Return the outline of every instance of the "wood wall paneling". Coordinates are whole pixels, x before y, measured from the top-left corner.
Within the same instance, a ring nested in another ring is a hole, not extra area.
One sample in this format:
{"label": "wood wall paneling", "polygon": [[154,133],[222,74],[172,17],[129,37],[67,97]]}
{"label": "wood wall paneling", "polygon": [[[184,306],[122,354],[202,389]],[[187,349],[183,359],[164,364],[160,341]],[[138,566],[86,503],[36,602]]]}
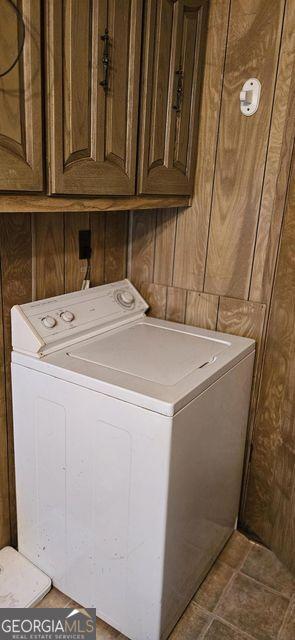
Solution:
{"label": "wood wall paneling", "polygon": [[263,340],[264,334],[266,314],[266,305],[264,304],[230,298],[221,297],[218,311],[217,330],[225,333],[229,333],[254,339],[256,343],[255,352],[255,363],[252,389],[251,412],[251,418],[253,418],[253,414],[257,393],[257,386],[261,364]]}
{"label": "wood wall paneling", "polygon": [[3,315],[6,392],[7,427],[8,449],[9,491],[11,528],[11,542],[16,544],[16,518],[15,485],[12,409],[11,390],[11,373],[10,369],[11,349],[11,330],[10,315],[11,307],[15,304],[22,304],[32,299],[32,250],[31,219],[29,213],[22,216],[16,214],[11,216],[1,215],[0,220],[0,244],[2,288],[2,305]]}
{"label": "wood wall paneling", "polygon": [[263,302],[268,302],[270,298],[279,239],[289,175],[290,164],[295,131],[295,4],[293,0],[287,0],[284,22],[278,72],[271,125],[269,145],[265,171],[265,175],[255,251],[250,293],[250,299]]}
{"label": "wood wall paneling", "polygon": [[255,423],[253,441],[253,455],[251,461],[249,487],[245,514],[246,524],[261,537],[293,571],[295,570],[295,440],[295,269],[294,255],[295,237],[295,157],[294,159],[286,212],[283,226],[282,237],[271,305],[257,414]]}
{"label": "wood wall paneling", "polygon": [[249,411],[248,427],[246,436],[243,479],[240,504],[240,524],[244,525],[244,511],[247,494],[249,474],[249,462],[251,454],[251,447],[253,427],[254,423],[260,374],[262,363],[263,344],[265,328],[266,310],[266,305],[247,301],[221,297],[220,300],[217,325],[217,330],[226,333],[243,336],[254,339],[256,343],[255,350],[255,358],[251,397]]}
{"label": "wood wall paneling", "polygon": [[155,248],[154,277],[154,281],[160,284],[172,285],[173,276],[174,251],[177,213],[177,209],[167,211],[163,209],[159,209],[156,213],[156,225]]}
{"label": "wood wall paneling", "polygon": [[106,215],[103,213],[90,213],[90,223],[92,247],[91,262],[91,282],[92,286],[102,285],[105,281],[105,239],[106,219]]}
{"label": "wood wall paneling", "polygon": [[[285,0],[249,0],[245,2],[232,2],[229,29],[217,156],[205,285],[206,291],[243,299],[248,298],[252,263],[268,140],[269,129],[281,36],[281,32]],[[262,85],[261,99],[258,111],[251,117],[242,116],[239,107],[239,93],[245,80],[250,77],[258,77]]]}
{"label": "wood wall paneling", "polygon": [[50,213],[41,215],[33,214],[32,222],[33,238],[33,298],[40,299],[57,295],[64,293],[65,287],[64,242],[64,219],[61,213],[54,214]]}
{"label": "wood wall paneling", "polygon": [[217,329],[222,332],[251,338],[256,341],[256,358],[260,355],[261,345],[261,338],[263,330],[265,316],[266,306],[263,304],[231,298],[221,297],[219,306],[218,315]]}
{"label": "wood wall paneling", "polygon": [[185,320],[186,324],[193,325],[195,326],[212,330],[216,330],[217,321],[218,305],[219,299],[216,295],[200,293],[193,291],[188,291],[187,296],[187,300]]}
{"label": "wood wall paneling", "polygon": [[173,284],[177,287],[185,287],[202,291],[203,287],[211,202],[213,190],[214,171],[222,90],[223,73],[228,26],[230,0],[210,0],[210,6],[203,87],[201,103],[198,140],[196,179],[194,189],[194,195],[191,208],[184,209],[179,212],[177,223]]}
{"label": "wood wall paneling", "polygon": [[124,211],[110,214],[106,218],[105,243],[105,282],[113,282],[124,279],[127,273],[127,243],[128,221],[128,217]]}
{"label": "wood wall paneling", "polygon": [[183,323],[185,322],[186,304],[187,292],[185,289],[173,287],[167,287],[167,295],[166,318],[167,320],[172,321]]}
{"label": "wood wall paneling", "polygon": [[133,211],[130,228],[131,227],[130,241],[131,243],[129,259],[129,267],[128,269],[129,275],[135,285],[144,282],[153,282],[154,269],[155,247],[156,219],[154,212],[148,212],[142,213]]}
{"label": "wood wall paneling", "polygon": [[250,414],[250,419],[253,420],[253,413],[255,409],[255,404],[257,397],[257,387],[259,379],[259,374],[261,366],[263,341],[265,327],[266,311],[266,305],[264,304],[230,298],[221,297],[218,311],[217,330],[225,333],[229,333],[254,339],[256,343],[255,352],[255,363],[252,390],[252,396]]}
{"label": "wood wall paneling", "polygon": [[150,308],[148,314],[154,317],[163,319],[166,315],[167,297],[167,287],[159,284],[142,282],[140,285],[140,291],[142,295],[148,303]]}

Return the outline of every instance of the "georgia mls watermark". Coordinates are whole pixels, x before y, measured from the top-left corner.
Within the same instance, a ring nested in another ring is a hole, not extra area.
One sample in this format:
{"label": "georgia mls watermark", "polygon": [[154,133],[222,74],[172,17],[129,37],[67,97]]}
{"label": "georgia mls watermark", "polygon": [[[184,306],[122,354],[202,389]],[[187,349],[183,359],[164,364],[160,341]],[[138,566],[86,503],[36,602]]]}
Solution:
{"label": "georgia mls watermark", "polygon": [[96,636],[96,611],[94,608],[82,609],[84,608],[64,609],[57,608],[49,609],[0,609],[0,640],[95,640]]}

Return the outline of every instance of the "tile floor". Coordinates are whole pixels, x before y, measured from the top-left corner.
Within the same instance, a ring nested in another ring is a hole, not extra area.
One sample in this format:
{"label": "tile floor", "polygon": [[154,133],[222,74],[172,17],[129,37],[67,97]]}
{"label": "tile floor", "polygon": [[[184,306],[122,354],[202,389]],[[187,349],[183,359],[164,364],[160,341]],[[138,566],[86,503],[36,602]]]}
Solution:
{"label": "tile floor", "polygon": [[[239,532],[235,532],[197,592],[170,636],[170,640],[295,640],[295,579],[269,550],[249,540]],[[76,604],[54,587],[38,606],[43,607],[70,607]],[[127,640],[124,636],[97,618],[97,640]]]}

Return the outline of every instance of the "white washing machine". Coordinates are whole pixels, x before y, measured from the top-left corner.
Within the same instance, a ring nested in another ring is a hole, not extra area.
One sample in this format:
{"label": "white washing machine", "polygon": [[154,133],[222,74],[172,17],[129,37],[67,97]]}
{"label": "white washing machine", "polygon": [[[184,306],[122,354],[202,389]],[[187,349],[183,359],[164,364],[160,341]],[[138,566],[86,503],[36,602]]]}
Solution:
{"label": "white washing machine", "polygon": [[128,280],[14,307],[12,311],[12,369],[19,551],[52,578],[54,585],[84,606],[96,607],[97,615],[133,640],[156,640],[167,637],[236,525],[241,484],[244,446],[254,357],[254,344],[251,340],[146,317],[147,304]]}

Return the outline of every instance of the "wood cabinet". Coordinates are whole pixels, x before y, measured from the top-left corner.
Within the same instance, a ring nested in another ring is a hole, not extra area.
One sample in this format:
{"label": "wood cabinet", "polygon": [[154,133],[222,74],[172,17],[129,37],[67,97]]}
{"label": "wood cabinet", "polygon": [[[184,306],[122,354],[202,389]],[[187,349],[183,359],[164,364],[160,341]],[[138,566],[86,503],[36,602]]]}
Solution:
{"label": "wood cabinet", "polygon": [[[151,196],[159,198],[162,206],[172,197],[185,198],[193,192],[197,147],[197,127],[208,0],[45,0],[18,0],[17,6],[25,22],[24,49],[15,67],[0,82],[0,191],[48,191],[49,195],[124,197],[135,196],[133,209],[137,207],[136,194],[141,194],[141,207]],[[21,39],[22,24],[11,2],[3,1],[0,24],[0,74],[16,56]],[[44,97],[41,84],[43,47],[45,52]],[[40,14],[44,5],[44,29],[40,32]],[[47,187],[43,182],[43,171],[47,178]],[[46,114],[41,111],[46,103]]]}
{"label": "wood cabinet", "polygon": [[145,16],[141,118],[139,156],[139,171],[138,192],[142,194],[191,194],[193,190],[197,148],[198,110],[200,96],[208,4],[205,0],[145,0]]}
{"label": "wood cabinet", "polygon": [[[18,6],[23,18],[25,26],[25,36],[23,53],[13,69],[6,75],[0,79],[0,190],[27,191],[40,191],[43,187],[42,159],[41,93],[40,15],[40,5],[39,0],[19,0]],[[19,18],[11,5],[7,2],[1,2],[0,35],[0,74],[10,67],[17,56],[22,34],[22,26]]]}
{"label": "wood cabinet", "polygon": [[50,0],[47,4],[48,117],[47,122],[50,157],[49,176],[51,192],[59,194],[126,195],[135,193],[138,107],[140,67],[142,0]]}

